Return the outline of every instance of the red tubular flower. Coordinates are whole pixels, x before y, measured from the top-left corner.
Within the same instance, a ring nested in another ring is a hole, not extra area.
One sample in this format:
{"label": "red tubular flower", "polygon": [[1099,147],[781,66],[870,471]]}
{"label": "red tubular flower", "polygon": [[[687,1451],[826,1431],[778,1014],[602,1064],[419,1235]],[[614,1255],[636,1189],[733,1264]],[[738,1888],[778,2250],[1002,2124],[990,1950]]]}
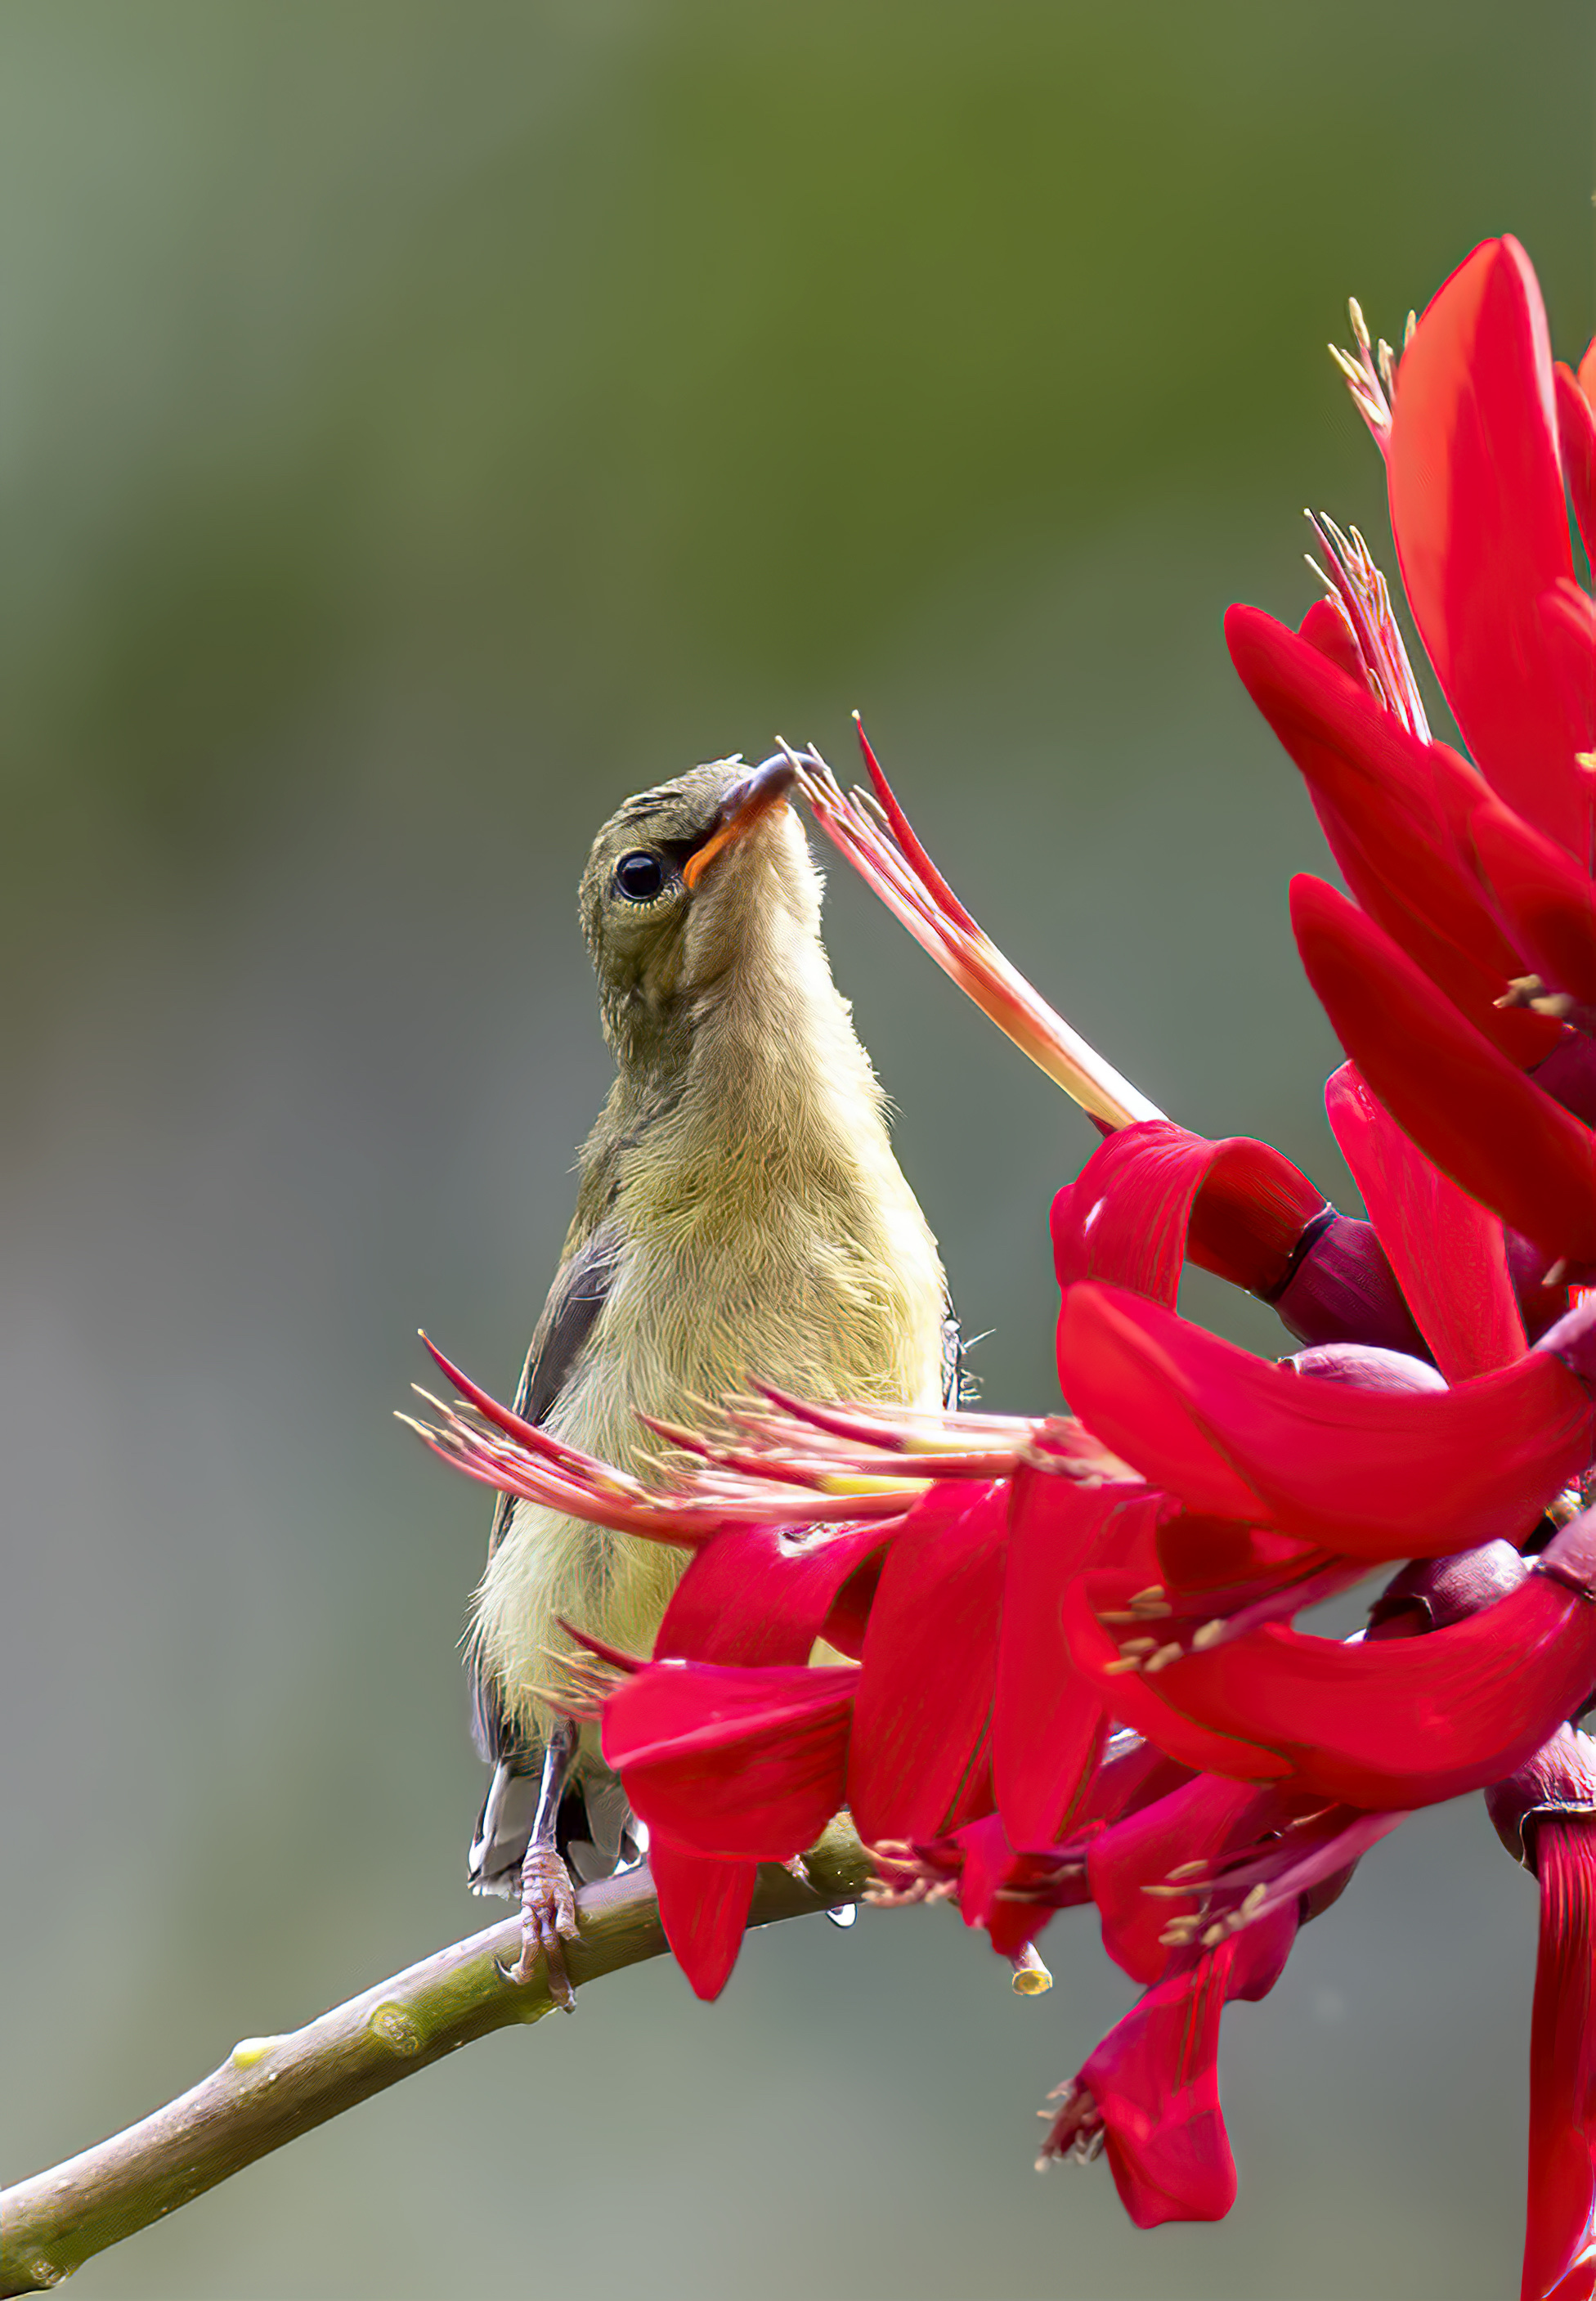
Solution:
{"label": "red tubular flower", "polygon": [[1165,1498],[1140,1486],[1084,1485],[1061,1474],[1063,1466],[1043,1456],[1017,1468],[1011,1482],[992,1736],[993,1794],[1010,1841],[1023,1846],[1052,1845],[1063,1836],[1090,1786],[1106,1732],[1107,1716],[1099,1690],[1074,1669],[1060,1619],[1059,1596],[1069,1579],[1090,1565],[1110,1564],[1129,1569],[1140,1586],[1157,1572],[1152,1537]]}
{"label": "red tubular flower", "polygon": [[1185,1952],[1099,2045],[1062,2094],[1038,2163],[1105,2150],[1122,2202],[1136,2227],[1149,2228],[1171,2221],[1222,2219],[1234,2200],[1237,2180],[1218,2096],[1217,2054],[1220,2021],[1226,2002],[1263,1997],[1280,1976],[1296,1933],[1297,1913],[1291,1910],[1234,1934],[1211,1951]]}
{"label": "red tubular flower", "polygon": [[650,1828],[675,1845],[726,1860],[786,1861],[813,1845],[842,1802],[846,1750],[859,1671],[856,1666],[742,1669],[667,1660],[639,1666],[623,1677],[602,1705],[602,1742],[606,1761],[622,1777],[633,1808]]}
{"label": "red tubular flower", "polygon": [[935,1837],[992,1809],[990,1731],[995,1688],[1007,1516],[1007,1492],[996,1484],[985,1489],[935,1488],[907,1521],[886,1560],[865,1630],[848,1765],[848,1803],[865,1842]]}
{"label": "red tubular flower", "polygon": [[[794,1666],[805,1663],[823,1627],[837,1632],[840,1594],[878,1565],[885,1535],[880,1525],[817,1534],[769,1527],[733,1527],[712,1537],[695,1554],[672,1598],[655,1643],[658,1660],[691,1658],[722,1664]],[[740,1954],[756,1875],[757,1862],[723,1860],[673,1840],[668,1816],[651,1837],[649,1858],[664,1928],[674,1955],[698,1997],[708,2000],[721,1994]],[[829,1792],[833,1807],[841,1796],[840,1757]]]}
{"label": "red tubular flower", "polygon": [[1563,1033],[1556,1020],[1522,1009],[1499,1009],[1495,1003],[1510,977],[1525,971],[1522,960],[1475,883],[1450,852],[1436,786],[1456,775],[1483,792],[1478,777],[1451,753],[1411,732],[1363,680],[1355,681],[1313,644],[1255,608],[1233,606],[1226,615],[1226,635],[1234,665],[1252,697],[1304,776],[1329,843],[1358,904],[1506,1056],[1523,1068],[1543,1058]]}
{"label": "red tubular flower", "polygon": [[1408,1818],[1404,1811],[1369,1813],[1290,1786],[1261,1788],[1209,1775],[1200,1775],[1105,1828],[1085,1849],[1090,1891],[1101,1916],[1104,1948],[1134,1979],[1157,1982],[1178,1954],[1195,1945],[1214,1947],[1228,1935],[1287,1907],[1302,1914],[1327,1906],[1326,1882],[1345,1879],[1364,1852]]}
{"label": "red tubular flower", "polygon": [[1488,1794],[1487,1805],[1506,1846],[1540,1879],[1540,1940],[1532,2021],[1528,2204],[1521,2301],[1589,2301],[1596,2289],[1596,1745],[1583,1734],[1564,1726],[1517,1773]]}
{"label": "red tubular flower", "polygon": [[1336,1643],[1266,1623],[1253,1630],[1217,1622],[1189,1643],[1178,1634],[1147,1655],[1127,1636],[1124,1577],[1091,1574],[1072,1586],[1065,1600],[1066,1633],[1078,1667],[1097,1678],[1122,1718],[1180,1761],[1247,1780],[1290,1779],[1322,1797],[1362,1808],[1416,1808],[1484,1786],[1515,1768],[1587,1699],[1596,1679],[1596,1513],[1587,1513],[1557,1534],[1507,1595],[1420,1638]]}
{"label": "red tubular flower", "polygon": [[1407,594],[1424,642],[1473,756],[1502,799],[1591,867],[1592,782],[1575,756],[1596,747],[1596,682],[1573,676],[1557,600],[1574,576],[1558,444],[1555,383],[1545,318],[1533,270],[1517,241],[1508,238],[1476,247],[1441,288],[1419,321],[1396,372],[1387,462],[1392,524]]}
{"label": "red tubular flower", "polygon": [[1302,1173],[1273,1147],[1244,1137],[1209,1142],[1163,1119],[1128,1126],[1109,1138],[1056,1199],[1051,1217],[1056,1272],[1062,1288],[1083,1278],[1106,1279],[1173,1308],[1185,1258],[1270,1302],[1291,1333],[1308,1343],[1354,1340],[1412,1352],[1424,1344],[1371,1226],[1338,1214]]}
{"label": "red tubular flower", "polygon": [[1488,1371],[1524,1355],[1526,1335],[1509,1269],[1503,1224],[1439,1170],[1404,1134],[1366,1088],[1352,1064],[1333,1074],[1324,1093],[1333,1130],[1380,1233],[1395,1273],[1441,1370],[1450,1383]]}
{"label": "red tubular flower", "polygon": [[1074,1845],[1018,1851],[1012,1845],[999,1816],[990,1813],[936,1841],[911,1843],[890,1841],[873,1847],[878,1881],[868,1897],[875,1906],[896,1908],[934,1900],[953,1900],[965,1926],[987,1931],[994,1952],[1015,1962],[1059,1909],[1081,1905],[1090,1898],[1083,1853]]}
{"label": "red tubular flower", "polygon": [[1092,1839],[1085,1853],[1091,1897],[1100,1915],[1104,1949],[1125,1972],[1144,1985],[1157,1982],[1170,1962],[1170,1945],[1163,1939],[1172,1920],[1197,1910],[1201,1888],[1185,1880],[1199,1874],[1234,1843],[1249,1846],[1260,1833],[1257,1815],[1278,1803],[1249,1782],[1203,1773],[1116,1822]]}
{"label": "red tubular flower", "polygon": [[1444,1393],[1400,1394],[1301,1379],[1292,1369],[1269,1364],[1122,1290],[1085,1283],[1067,1290],[1059,1326],[1059,1377],[1090,1427],[1155,1484],[1181,1497],[1191,1510],[1272,1527],[1329,1551],[1374,1560],[1446,1552],[1502,1535],[1526,1535],[1559,1487],[1590,1463],[1596,1428],[1590,1388],[1558,1352],[1587,1353],[1594,1309],[1575,1312],[1517,1363]]}
{"label": "red tubular flower", "polygon": [[1015,1848],[999,1814],[988,1815],[938,1839],[876,1844],[879,1884],[871,1899],[890,1907],[933,1899],[953,1899],[966,1926],[985,1929],[996,1953],[1013,1959],[1039,1935],[1057,1911],[1089,1902],[1088,1851],[1094,1839],[1119,1819],[1167,1796],[1188,1778],[1188,1772],[1136,1734],[1122,1731],[1112,1736],[1066,1838],[1058,1844]]}
{"label": "red tubular flower", "polygon": [[816,750],[788,754],[821,829],[936,963],[1038,1067],[1107,1130],[1161,1115],[1156,1107],[1100,1058],[1012,966],[961,902],[922,845],[877,762],[856,713],[856,727],[872,791],[848,795]]}
{"label": "red tubular flower", "polygon": [[1306,972],[1340,1039],[1368,1084],[1400,1125],[1448,1176],[1546,1251],[1549,1263],[1566,1261],[1580,1271],[1596,1266],[1596,1142],[1590,1130],[1558,1107],[1488,1042],[1378,926],[1319,880],[1299,875],[1291,887],[1292,924]]}
{"label": "red tubular flower", "polygon": [[1222,1276],[1264,1296],[1283,1283],[1304,1230],[1331,1211],[1321,1192],[1284,1157],[1266,1144],[1241,1137],[1212,1142],[1162,1119],[1131,1125],[1108,1139],[1056,1199],[1051,1217],[1057,1276],[1062,1287],[1086,1277],[1106,1278],[1173,1308],[1187,1255]]}

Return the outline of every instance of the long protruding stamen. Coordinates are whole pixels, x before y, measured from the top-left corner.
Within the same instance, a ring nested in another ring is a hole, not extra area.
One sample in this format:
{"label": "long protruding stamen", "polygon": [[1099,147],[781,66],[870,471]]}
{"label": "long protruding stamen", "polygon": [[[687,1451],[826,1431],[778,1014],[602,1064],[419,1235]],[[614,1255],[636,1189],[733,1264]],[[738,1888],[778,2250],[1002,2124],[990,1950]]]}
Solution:
{"label": "long protruding stamen", "polygon": [[[1360,305],[1355,297],[1349,299],[1349,314],[1358,350],[1355,356],[1332,344],[1326,348],[1347,381],[1354,402],[1383,454],[1388,447],[1392,421],[1391,396],[1398,358],[1382,339],[1377,360]],[[1410,313],[1403,346],[1405,351],[1414,322]]]}
{"label": "long protruding stamen", "polygon": [[434,1454],[476,1481],[572,1517],[649,1539],[693,1547],[729,1525],[878,1521],[903,1515],[938,1473],[934,1463],[906,1472],[902,1459],[886,1463],[892,1476],[846,1476],[845,1466],[826,1464],[823,1486],[810,1485],[805,1468],[793,1478],[784,1478],[781,1460],[752,1454],[748,1473],[739,1476],[712,1462],[690,1485],[656,1490],[614,1466],[565,1445],[497,1404],[429,1343],[430,1352],[469,1402],[459,1408],[420,1393],[439,1418],[431,1424],[399,1415]]}
{"label": "long protruding stamen", "polygon": [[1099,1055],[1010,964],[957,899],[920,842],[882,773],[856,714],[856,725],[873,791],[848,794],[814,747],[801,753],[782,747],[798,769],[800,786],[825,834],[934,960],[1015,1043],[1076,1102],[1112,1130],[1165,1115]]}
{"label": "long protruding stamen", "polygon": [[1308,562],[1354,638],[1372,688],[1382,702],[1419,741],[1432,741],[1427,718],[1384,577],[1358,528],[1344,533],[1332,518],[1304,510],[1327,565],[1308,555]]}

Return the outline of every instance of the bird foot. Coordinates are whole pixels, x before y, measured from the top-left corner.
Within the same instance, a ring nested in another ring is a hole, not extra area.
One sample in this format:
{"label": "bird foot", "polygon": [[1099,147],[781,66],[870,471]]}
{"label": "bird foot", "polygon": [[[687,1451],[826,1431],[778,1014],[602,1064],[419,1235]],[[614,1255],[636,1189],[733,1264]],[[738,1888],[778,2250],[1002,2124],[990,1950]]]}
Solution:
{"label": "bird foot", "polygon": [[514,1967],[506,1970],[506,1979],[518,1985],[533,1979],[539,1957],[543,1958],[551,1997],[565,2012],[574,2011],[575,1993],[565,1968],[562,1943],[581,1937],[574,1891],[569,1870],[556,1851],[534,1845],[528,1849],[522,1870],[521,1916],[522,1944],[521,1955]]}

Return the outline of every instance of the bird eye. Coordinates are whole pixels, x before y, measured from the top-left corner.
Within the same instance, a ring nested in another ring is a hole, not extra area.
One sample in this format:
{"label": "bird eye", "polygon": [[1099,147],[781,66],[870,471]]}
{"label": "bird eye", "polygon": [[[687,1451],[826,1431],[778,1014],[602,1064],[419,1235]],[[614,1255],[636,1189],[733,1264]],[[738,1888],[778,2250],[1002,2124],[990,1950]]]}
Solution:
{"label": "bird eye", "polygon": [[660,892],[665,882],[666,869],[663,859],[652,850],[639,849],[625,854],[615,866],[614,881],[618,891],[629,900],[639,902],[650,900]]}

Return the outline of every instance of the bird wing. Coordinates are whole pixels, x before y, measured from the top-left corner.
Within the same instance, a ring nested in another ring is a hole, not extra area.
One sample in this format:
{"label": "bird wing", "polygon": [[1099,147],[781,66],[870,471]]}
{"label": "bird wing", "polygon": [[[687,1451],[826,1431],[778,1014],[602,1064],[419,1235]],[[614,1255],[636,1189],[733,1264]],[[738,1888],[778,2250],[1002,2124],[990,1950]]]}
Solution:
{"label": "bird wing", "polygon": [[[615,1226],[602,1224],[562,1262],[534,1333],[514,1401],[514,1412],[536,1425],[544,1423],[581,1358],[605,1303],[621,1259],[622,1239]],[[480,1754],[491,1762],[520,1756],[519,1737],[503,1710],[497,1685],[472,1653],[473,1734]],[[514,1496],[501,1493],[495,1511],[488,1546],[490,1557],[508,1532],[517,1502]]]}

